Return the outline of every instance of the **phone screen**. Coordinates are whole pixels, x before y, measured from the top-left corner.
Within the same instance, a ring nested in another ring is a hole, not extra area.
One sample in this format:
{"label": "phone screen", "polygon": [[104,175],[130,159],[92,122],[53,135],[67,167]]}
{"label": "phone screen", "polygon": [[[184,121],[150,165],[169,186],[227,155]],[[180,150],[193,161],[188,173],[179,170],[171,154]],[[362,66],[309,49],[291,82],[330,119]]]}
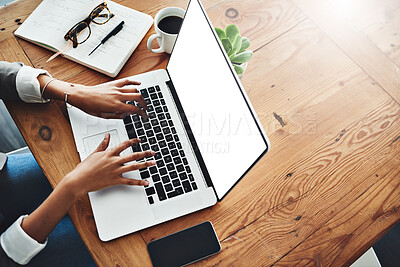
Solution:
{"label": "phone screen", "polygon": [[222,249],[211,222],[205,222],[192,227],[159,239],[151,242],[147,246],[153,266],[157,267],[162,266],[182,266],[202,259],[217,253]]}

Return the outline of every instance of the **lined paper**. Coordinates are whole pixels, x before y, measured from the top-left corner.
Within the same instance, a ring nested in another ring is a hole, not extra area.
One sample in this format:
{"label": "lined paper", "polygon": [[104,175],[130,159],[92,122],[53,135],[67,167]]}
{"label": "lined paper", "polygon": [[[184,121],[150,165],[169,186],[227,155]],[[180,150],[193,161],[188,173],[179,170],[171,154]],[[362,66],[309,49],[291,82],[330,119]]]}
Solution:
{"label": "lined paper", "polygon": [[[98,25],[90,22],[91,34],[88,40],[76,48],[71,47],[64,54],[65,57],[113,77],[117,74],[141,41],[151,26],[153,21],[152,17],[148,15],[121,5],[111,1],[106,1],[110,10],[115,16],[108,22],[102,25]],[[44,0],[17,30],[15,35],[33,42],[52,50],[58,51],[63,49],[70,41],[65,41],[64,36],[68,30],[78,22],[86,18],[95,7],[103,1],[99,0],[92,0],[90,1],[78,0],[56,1],[48,0]],[[110,38],[106,43],[102,45],[90,56],[88,55],[114,27],[116,27],[121,21],[125,22],[123,29],[117,35]]]}

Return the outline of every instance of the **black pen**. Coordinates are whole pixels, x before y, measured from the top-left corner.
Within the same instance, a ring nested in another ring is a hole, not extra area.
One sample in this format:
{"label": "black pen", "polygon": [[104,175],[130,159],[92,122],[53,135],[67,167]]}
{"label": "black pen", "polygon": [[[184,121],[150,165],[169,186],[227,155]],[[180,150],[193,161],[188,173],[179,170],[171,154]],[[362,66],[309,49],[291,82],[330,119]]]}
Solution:
{"label": "black pen", "polygon": [[108,35],[104,38],[103,39],[100,44],[99,44],[90,52],[88,56],[90,56],[100,45],[105,43],[110,37],[115,35],[119,32],[120,32],[123,27],[124,23],[124,21],[121,21]]}

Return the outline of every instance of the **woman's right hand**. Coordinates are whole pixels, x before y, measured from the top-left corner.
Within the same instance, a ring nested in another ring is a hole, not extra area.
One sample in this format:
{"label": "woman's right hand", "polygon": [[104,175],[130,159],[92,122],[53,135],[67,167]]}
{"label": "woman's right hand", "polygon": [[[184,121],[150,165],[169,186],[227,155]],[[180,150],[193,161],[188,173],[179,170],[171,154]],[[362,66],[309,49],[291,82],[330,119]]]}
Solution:
{"label": "woman's right hand", "polygon": [[134,144],[135,144],[141,141],[137,139],[128,140],[113,148],[107,149],[110,139],[109,133],[107,133],[103,141],[93,153],[83,161],[71,172],[64,178],[62,182],[67,183],[71,188],[78,198],[89,192],[95,191],[119,184],[128,185],[134,185],[143,186],[148,185],[148,182],[144,180],[138,180],[122,177],[123,173],[148,167],[155,165],[156,161],[147,161],[140,163],[125,164],[130,162],[148,157],[154,156],[155,152],[151,151],[139,152],[124,156],[120,156],[120,153]]}

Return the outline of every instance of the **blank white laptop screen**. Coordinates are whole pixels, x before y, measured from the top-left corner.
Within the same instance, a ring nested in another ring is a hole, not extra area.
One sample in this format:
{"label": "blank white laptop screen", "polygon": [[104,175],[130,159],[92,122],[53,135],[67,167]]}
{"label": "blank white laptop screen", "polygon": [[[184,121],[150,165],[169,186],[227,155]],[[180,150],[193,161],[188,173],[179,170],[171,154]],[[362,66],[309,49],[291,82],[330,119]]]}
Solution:
{"label": "blank white laptop screen", "polygon": [[218,198],[222,198],[267,148],[267,144],[258,127],[245,101],[238,84],[228,64],[201,8],[197,0],[192,0],[189,6],[167,68],[183,109],[185,113],[216,191]]}

